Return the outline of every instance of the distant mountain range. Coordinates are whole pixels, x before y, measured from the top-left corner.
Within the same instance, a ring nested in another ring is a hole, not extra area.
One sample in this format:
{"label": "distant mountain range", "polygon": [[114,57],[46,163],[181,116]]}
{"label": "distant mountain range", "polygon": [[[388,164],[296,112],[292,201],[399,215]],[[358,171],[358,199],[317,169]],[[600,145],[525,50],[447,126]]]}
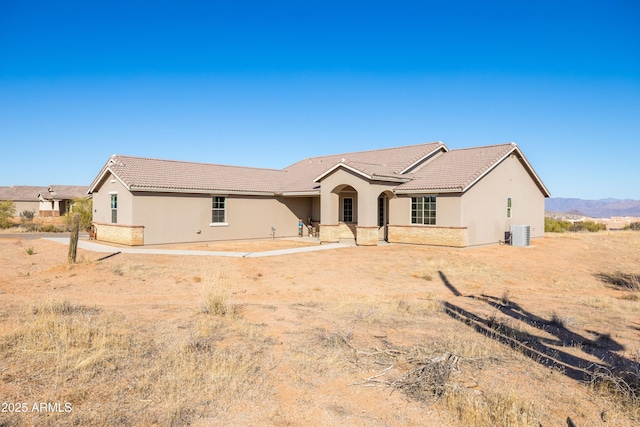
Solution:
{"label": "distant mountain range", "polygon": [[611,198],[598,200],[586,200],[574,198],[550,198],[545,201],[545,211],[568,213],[578,215],[582,215],[594,218],[608,218],[614,216],[619,216],[640,217],[640,200],[624,200]]}

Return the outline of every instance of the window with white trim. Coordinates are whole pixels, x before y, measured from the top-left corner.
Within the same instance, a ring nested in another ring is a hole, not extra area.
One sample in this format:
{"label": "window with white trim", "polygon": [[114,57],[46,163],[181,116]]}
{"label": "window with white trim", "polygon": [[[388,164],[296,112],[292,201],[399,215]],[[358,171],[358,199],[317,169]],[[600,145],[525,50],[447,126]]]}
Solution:
{"label": "window with white trim", "polygon": [[353,198],[347,197],[346,196],[343,200],[343,222],[353,222]]}
{"label": "window with white trim", "polygon": [[116,224],[117,222],[117,194],[110,194],[110,198],[111,218],[111,223]]}
{"label": "window with white trim", "polygon": [[411,208],[411,223],[413,224],[436,225],[436,196],[432,195],[430,196],[412,197]]}
{"label": "window with white trim", "polygon": [[226,223],[226,197],[220,196],[212,196],[212,224],[222,224]]}
{"label": "window with white trim", "polygon": [[511,218],[512,216],[512,200],[509,196],[509,198],[507,198],[507,218]]}

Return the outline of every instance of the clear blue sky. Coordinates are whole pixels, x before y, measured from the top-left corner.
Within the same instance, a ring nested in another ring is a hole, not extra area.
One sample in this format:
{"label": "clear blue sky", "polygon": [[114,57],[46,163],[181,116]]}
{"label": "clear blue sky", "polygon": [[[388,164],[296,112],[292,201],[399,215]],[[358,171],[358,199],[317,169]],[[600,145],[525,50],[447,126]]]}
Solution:
{"label": "clear blue sky", "polygon": [[92,2],[0,0],[0,185],[89,184],[112,153],[260,167],[280,168],[309,156],[405,145],[441,140],[451,149],[516,141],[555,197],[603,198],[610,197],[640,199],[640,2],[635,0],[579,1],[356,1],[288,2],[198,1],[154,1]]}

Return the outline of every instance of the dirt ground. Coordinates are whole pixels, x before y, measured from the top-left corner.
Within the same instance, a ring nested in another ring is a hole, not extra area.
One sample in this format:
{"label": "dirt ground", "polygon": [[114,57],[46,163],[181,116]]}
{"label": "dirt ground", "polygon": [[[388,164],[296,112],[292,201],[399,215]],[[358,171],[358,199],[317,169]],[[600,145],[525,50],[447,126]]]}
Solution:
{"label": "dirt ground", "polygon": [[[77,265],[67,266],[67,247],[50,241],[0,238],[0,394],[3,404],[0,425],[345,425],[366,426],[567,425],[567,417],[578,426],[631,426],[640,424],[639,416],[614,394],[596,386],[592,374],[616,369],[640,373],[640,297],[617,279],[635,280],[640,272],[640,232],[602,232],[591,234],[558,234],[535,240],[530,248],[495,246],[459,249],[399,245],[348,248],[266,258],[239,258],[122,254],[98,261],[104,254],[80,250]],[[448,370],[441,391],[432,383],[404,381],[443,356]],[[210,245],[210,250],[259,251],[299,244],[266,241]],[[217,297],[225,307],[219,313],[211,302]]]}

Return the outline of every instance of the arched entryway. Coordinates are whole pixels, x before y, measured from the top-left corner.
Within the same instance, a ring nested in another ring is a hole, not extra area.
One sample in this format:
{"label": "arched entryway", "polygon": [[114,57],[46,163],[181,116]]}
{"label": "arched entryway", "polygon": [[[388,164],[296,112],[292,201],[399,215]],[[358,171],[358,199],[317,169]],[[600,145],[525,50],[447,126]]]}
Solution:
{"label": "arched entryway", "polygon": [[331,191],[337,196],[337,204],[336,208],[338,216],[339,236],[340,239],[356,239],[357,235],[358,213],[358,193],[356,189],[349,185],[339,185]]}
{"label": "arched entryway", "polygon": [[385,181],[374,181],[368,176],[357,173],[346,167],[336,168],[326,175],[318,179],[321,183],[321,213],[320,236],[321,242],[335,242],[347,238],[354,239],[358,245],[377,245],[379,240],[386,238],[387,225],[389,221],[388,208],[388,200],[394,197],[392,191],[394,183],[389,183]]}

